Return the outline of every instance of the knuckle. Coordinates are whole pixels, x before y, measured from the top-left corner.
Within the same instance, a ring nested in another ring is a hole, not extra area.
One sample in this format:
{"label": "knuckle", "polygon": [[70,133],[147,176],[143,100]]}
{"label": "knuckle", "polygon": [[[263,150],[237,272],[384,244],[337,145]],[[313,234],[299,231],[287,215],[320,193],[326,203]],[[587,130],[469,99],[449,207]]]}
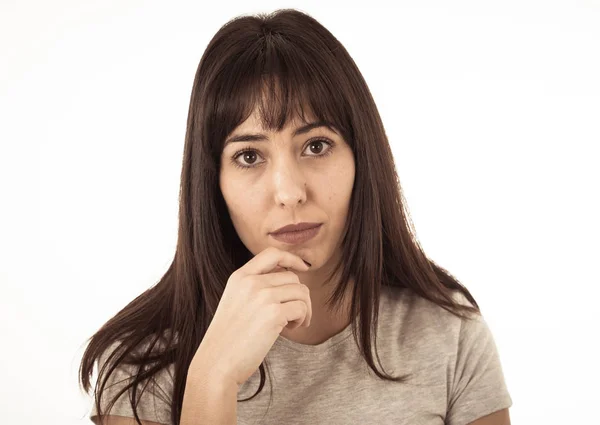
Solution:
{"label": "knuckle", "polygon": [[273,321],[274,320],[278,320],[281,315],[281,308],[280,304],[272,304],[266,307],[266,312],[269,319]]}
{"label": "knuckle", "polygon": [[273,298],[273,297],[270,290],[269,292],[266,287],[262,289],[258,290],[256,297],[260,304],[270,304]]}
{"label": "knuckle", "polygon": [[305,317],[308,315],[308,305],[307,307],[306,303],[299,303],[300,305],[299,310],[300,308],[300,314]]}
{"label": "knuckle", "polygon": [[239,278],[239,270],[240,269],[236,270],[232,273],[230,275],[228,279],[228,283],[234,282],[238,280]]}
{"label": "knuckle", "polygon": [[239,281],[239,285],[238,290],[243,293],[249,296],[253,293],[258,290],[259,286],[256,277],[252,275],[242,277]]}
{"label": "knuckle", "polygon": [[305,315],[308,311],[308,307],[306,303],[302,302],[301,304],[300,302],[301,308],[303,311]]}
{"label": "knuckle", "polygon": [[254,275],[248,275],[243,278],[244,284],[250,288],[255,288],[257,285],[258,287],[258,280],[256,276]]}

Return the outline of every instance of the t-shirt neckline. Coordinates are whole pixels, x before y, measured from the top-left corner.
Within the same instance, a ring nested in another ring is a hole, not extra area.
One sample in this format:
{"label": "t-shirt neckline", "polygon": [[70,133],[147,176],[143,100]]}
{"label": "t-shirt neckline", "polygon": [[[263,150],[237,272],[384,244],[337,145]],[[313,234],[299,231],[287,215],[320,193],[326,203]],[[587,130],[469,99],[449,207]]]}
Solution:
{"label": "t-shirt neckline", "polygon": [[350,323],[341,331],[320,344],[314,345],[303,344],[288,339],[280,335],[275,342],[274,345],[288,348],[298,352],[309,353],[320,353],[325,352],[349,338],[352,334],[352,323]]}

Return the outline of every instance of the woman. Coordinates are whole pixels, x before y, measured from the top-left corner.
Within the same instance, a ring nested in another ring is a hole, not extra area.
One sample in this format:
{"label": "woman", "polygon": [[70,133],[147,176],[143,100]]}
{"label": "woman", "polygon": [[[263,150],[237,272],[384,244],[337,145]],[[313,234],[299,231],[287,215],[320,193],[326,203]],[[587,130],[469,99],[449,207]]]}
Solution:
{"label": "woman", "polygon": [[88,393],[95,362],[100,366],[91,416],[95,423],[126,424],[133,418],[140,424],[300,424],[304,423],[355,424],[509,424],[508,408],[512,405],[492,335],[469,291],[423,253],[409,220],[391,152],[379,114],[362,75],[341,43],[313,18],[296,10],[281,10],[268,15],[238,17],[222,27],[208,45],[195,76],[189,109],[181,181],[178,242],[173,262],[162,279],[112,318],[90,340],[80,367],[80,383]]}

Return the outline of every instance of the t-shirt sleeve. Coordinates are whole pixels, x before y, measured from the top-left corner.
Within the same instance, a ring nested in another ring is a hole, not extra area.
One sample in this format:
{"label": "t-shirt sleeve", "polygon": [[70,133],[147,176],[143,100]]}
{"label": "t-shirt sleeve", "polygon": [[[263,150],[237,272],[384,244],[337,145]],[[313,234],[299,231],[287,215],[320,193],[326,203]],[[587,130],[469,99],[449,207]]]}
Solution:
{"label": "t-shirt sleeve", "polygon": [[450,386],[450,393],[445,425],[465,425],[477,419],[495,412],[512,406],[512,400],[507,388],[496,344],[492,334],[483,316],[479,315],[470,320],[461,319],[462,323],[460,331],[454,376]]}
{"label": "t-shirt sleeve", "polygon": [[[142,394],[141,391],[147,383],[145,382],[138,384],[136,396],[139,400],[137,407],[137,413],[140,419],[167,425],[171,424],[171,417],[170,398],[172,393],[173,381],[172,372],[168,368],[160,371],[150,380]],[[133,378],[138,366],[126,365],[119,365],[110,376],[103,393],[101,403],[102,415],[114,415],[135,418],[130,403],[131,388],[124,392],[115,403],[109,412],[106,412],[110,402]],[[92,398],[92,408],[89,416],[91,421],[96,424],[100,424],[95,402]],[[114,345],[99,358],[99,370],[106,363],[109,352],[116,347]]]}

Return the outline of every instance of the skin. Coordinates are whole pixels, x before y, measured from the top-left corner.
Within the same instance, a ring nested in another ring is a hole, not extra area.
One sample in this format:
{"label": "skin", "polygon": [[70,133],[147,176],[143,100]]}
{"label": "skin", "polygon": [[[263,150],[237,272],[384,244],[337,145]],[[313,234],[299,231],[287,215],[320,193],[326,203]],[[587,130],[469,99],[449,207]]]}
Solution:
{"label": "skin", "polygon": [[[355,164],[353,152],[341,135],[325,127],[314,128],[307,133],[293,136],[293,131],[304,123],[298,118],[291,120],[281,132],[269,132],[261,127],[255,110],[247,120],[242,123],[228,135],[227,139],[242,134],[264,134],[269,140],[226,143],[221,158],[220,187],[235,229],[243,244],[255,255],[272,246],[295,253],[312,265],[308,272],[296,272],[301,282],[309,287],[313,314],[310,326],[282,330],[281,336],[302,344],[317,345],[343,330],[350,322],[348,311],[350,296],[346,296],[340,313],[335,314],[327,310],[325,303],[332,289],[323,285],[327,273],[331,271],[335,260],[341,256],[341,237],[346,221],[355,175]],[[303,244],[291,245],[276,240],[268,234],[283,226],[298,222],[312,222],[323,223],[317,236]],[[238,155],[235,161],[242,165],[255,167],[246,169],[237,168],[232,162],[237,151],[248,148],[252,150]],[[307,115],[307,122],[316,121],[313,116]],[[349,294],[354,282],[350,281]]]}
{"label": "skin", "polygon": [[469,425],[511,425],[510,415],[509,413],[509,409],[505,409],[498,411],[491,414],[478,419],[468,424]]}
{"label": "skin", "polygon": [[[312,264],[311,270],[305,273],[297,272],[301,282],[310,287],[313,310],[312,324],[309,328],[302,327],[292,330],[284,329],[280,335],[293,341],[310,345],[319,344],[344,329],[351,322],[346,310],[336,318],[324,308],[324,301],[329,293],[322,285],[326,271],[340,254],[339,244],[346,219],[351,192],[354,182],[354,158],[351,149],[341,137],[324,128],[314,129],[309,133],[292,138],[293,129],[300,124],[293,122],[280,133],[268,133],[259,128],[254,114],[231,133],[230,137],[243,133],[266,133],[270,141],[235,143],[224,148],[221,161],[220,187],[237,233],[248,249],[255,255],[271,245],[294,252]],[[273,239],[268,233],[286,224],[299,221],[320,222],[324,223],[319,235],[301,246],[289,247]],[[504,409],[473,421],[468,425],[510,425],[509,409]],[[231,156],[247,144],[258,151],[258,155],[249,158],[238,157],[237,161],[250,165],[265,162],[255,169],[241,170],[230,163]],[[318,155],[312,149],[323,155],[328,147],[324,144],[319,147],[311,148],[307,142],[316,136],[321,136],[334,142],[334,154],[318,159],[304,155]],[[108,425],[134,425],[134,419],[111,415],[106,418]],[[162,425],[155,422],[141,420],[143,425]]]}

